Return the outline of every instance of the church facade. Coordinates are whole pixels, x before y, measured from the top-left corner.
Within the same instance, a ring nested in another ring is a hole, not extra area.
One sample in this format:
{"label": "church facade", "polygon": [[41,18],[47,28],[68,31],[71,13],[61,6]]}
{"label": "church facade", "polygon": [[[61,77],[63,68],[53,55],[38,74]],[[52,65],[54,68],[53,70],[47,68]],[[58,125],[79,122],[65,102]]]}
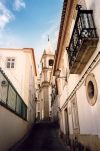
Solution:
{"label": "church facade", "polygon": [[40,98],[41,98],[40,102],[41,114],[41,119],[49,119],[51,112],[51,89],[50,78],[53,65],[54,61],[54,54],[51,50],[51,47],[49,39],[48,40],[48,46],[46,50],[44,50],[41,60],[41,69],[40,80],[41,78],[40,83]]}

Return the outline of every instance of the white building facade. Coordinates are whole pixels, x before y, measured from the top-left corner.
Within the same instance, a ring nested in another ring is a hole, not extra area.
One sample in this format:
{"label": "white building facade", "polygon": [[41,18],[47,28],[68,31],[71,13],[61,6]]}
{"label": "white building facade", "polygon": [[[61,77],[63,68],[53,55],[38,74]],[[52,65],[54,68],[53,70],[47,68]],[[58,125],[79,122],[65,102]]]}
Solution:
{"label": "white building facade", "polygon": [[48,44],[47,49],[45,49],[42,55],[40,63],[41,63],[41,67],[40,80],[39,94],[40,106],[40,119],[49,119],[51,116],[51,86],[50,79],[53,65],[54,61],[54,53],[52,51],[51,44],[49,38],[48,39]]}
{"label": "white building facade", "polygon": [[[100,44],[99,40],[100,34],[100,21],[98,20],[100,12],[99,10],[100,4],[98,0],[94,1],[86,0],[79,0],[81,1],[73,0],[64,0],[64,2],[60,28],[56,55],[54,69],[54,74],[56,77],[58,68],[61,72],[60,75],[55,78],[57,78],[58,96],[59,111],[60,129],[64,136],[66,141],[69,139],[74,140],[79,142],[87,148],[88,147],[93,151],[100,151],[100,117],[99,119],[100,112],[99,107],[100,109],[100,77],[99,71],[100,69]],[[64,80],[66,76],[66,81]]]}
{"label": "white building facade", "polygon": [[[0,107],[2,112],[0,112],[0,135],[1,133],[0,140],[0,150],[5,151],[10,147],[13,145],[23,137],[27,132],[31,126],[35,119],[36,115],[36,101],[35,103],[36,95],[37,73],[35,60],[34,49],[31,48],[17,49],[0,48],[0,84],[1,82],[0,89]],[[8,137],[12,138],[8,140],[7,139]]]}

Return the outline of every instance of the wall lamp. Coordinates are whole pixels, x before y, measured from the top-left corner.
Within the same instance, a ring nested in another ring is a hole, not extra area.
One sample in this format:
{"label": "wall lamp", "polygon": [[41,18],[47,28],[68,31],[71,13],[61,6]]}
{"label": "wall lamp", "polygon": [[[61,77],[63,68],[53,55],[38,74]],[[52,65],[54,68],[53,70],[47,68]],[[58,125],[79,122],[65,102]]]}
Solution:
{"label": "wall lamp", "polygon": [[62,78],[66,80],[64,81],[67,81],[67,76],[65,77],[60,77],[61,70],[57,69],[55,72],[55,76],[58,78]]}

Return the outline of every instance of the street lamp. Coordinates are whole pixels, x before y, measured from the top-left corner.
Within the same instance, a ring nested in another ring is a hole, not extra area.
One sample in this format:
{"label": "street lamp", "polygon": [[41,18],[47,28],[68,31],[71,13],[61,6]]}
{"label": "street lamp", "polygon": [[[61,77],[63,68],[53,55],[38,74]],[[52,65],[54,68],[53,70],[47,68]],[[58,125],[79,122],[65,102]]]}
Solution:
{"label": "street lamp", "polygon": [[66,82],[67,80],[67,76],[63,77],[60,77],[61,70],[59,69],[58,68],[55,72],[55,76],[58,78],[64,78],[65,80]]}

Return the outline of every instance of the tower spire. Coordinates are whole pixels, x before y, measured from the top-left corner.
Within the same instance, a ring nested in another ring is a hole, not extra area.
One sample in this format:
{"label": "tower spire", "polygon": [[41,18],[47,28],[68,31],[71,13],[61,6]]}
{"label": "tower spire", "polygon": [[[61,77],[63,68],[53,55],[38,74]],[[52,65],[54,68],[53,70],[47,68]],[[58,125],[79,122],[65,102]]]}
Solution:
{"label": "tower spire", "polygon": [[48,34],[48,43],[50,41],[49,36]]}

